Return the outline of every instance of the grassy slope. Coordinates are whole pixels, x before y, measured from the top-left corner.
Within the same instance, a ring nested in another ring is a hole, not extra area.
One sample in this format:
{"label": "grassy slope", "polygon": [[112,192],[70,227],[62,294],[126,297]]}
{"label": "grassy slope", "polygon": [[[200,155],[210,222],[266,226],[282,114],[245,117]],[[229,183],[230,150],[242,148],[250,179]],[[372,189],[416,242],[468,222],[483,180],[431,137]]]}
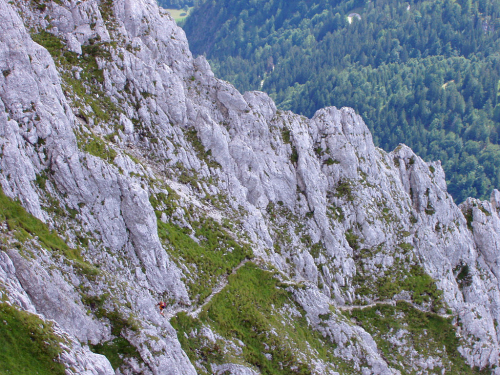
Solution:
{"label": "grassy slope", "polygon": [[[414,308],[409,304],[401,301],[396,306],[380,305],[375,307],[352,311],[351,316],[368,332],[373,336],[388,363],[393,367],[399,369],[403,373],[407,373],[415,363],[419,356],[439,358],[445,366],[447,373],[454,374],[483,374],[490,373],[487,369],[480,371],[467,365],[463,357],[459,354],[458,349],[460,342],[455,332],[455,328],[450,319],[446,319],[435,314],[422,312]],[[441,374],[441,368],[428,369],[430,374]],[[399,341],[405,341],[404,348],[393,344]],[[418,354],[412,353],[411,348],[415,349]]]}
{"label": "grassy slope", "polygon": [[[6,222],[9,231],[19,243],[13,245],[22,249],[24,242],[37,237],[41,245],[54,253],[62,254],[67,259],[73,262],[73,265],[83,274],[90,276],[95,276],[98,271],[95,267],[83,259],[80,248],[70,248],[63,239],[59,236],[55,230],[50,230],[46,224],[26,211],[19,201],[13,200],[6,196],[0,186],[0,222]],[[2,245],[0,242],[0,249]]]}
{"label": "grassy slope", "polygon": [[[13,321],[11,328],[6,328],[0,324],[0,375],[7,374],[29,374],[28,369],[38,369],[38,374],[59,374],[58,366],[53,365],[48,359],[47,355],[56,351],[53,347],[54,338],[50,334],[50,326],[30,314],[1,305],[0,322],[3,315],[7,322]],[[13,200],[6,196],[0,188],[0,222],[6,221],[10,234],[19,242],[15,244],[21,251],[25,251],[24,242],[37,236],[42,246],[53,252],[62,254],[67,260],[71,261],[75,268],[82,276],[94,277],[100,272],[97,268],[84,260],[81,255],[79,249],[71,249],[58,235],[55,231],[49,229],[46,224],[27,212],[18,201]],[[113,328],[113,334],[116,338],[108,342],[90,347],[94,352],[105,355],[116,370],[124,363],[124,357],[140,358],[138,352],[127,340],[120,336],[123,328],[138,330],[137,323],[130,317],[124,317],[116,311],[108,311],[103,308],[105,295],[98,297],[89,297],[82,291],[82,302],[94,310],[95,317],[108,319]],[[43,323],[39,329],[30,330],[38,320]],[[33,347],[25,343],[26,339],[34,342]],[[37,341],[50,343],[46,348]],[[43,361],[45,365],[39,366],[37,361]]]}
{"label": "grassy slope", "polygon": [[56,361],[57,357],[62,351],[59,345],[61,339],[53,333],[52,329],[50,324],[41,320],[35,315],[21,311],[5,303],[0,303],[0,374],[14,374],[18,375],[29,374],[48,375],[65,374],[64,366]]}
{"label": "grassy slope", "polygon": [[[252,258],[252,253],[249,245],[241,245],[239,241],[233,238],[223,226],[209,217],[201,216],[197,219],[188,217],[193,232],[188,228],[182,228],[170,221],[164,223],[161,219],[162,212],[169,216],[176,210],[178,197],[171,189],[169,195],[161,193],[151,195],[150,201],[155,210],[158,220],[158,233],[167,250],[176,262],[185,266],[190,271],[186,282],[193,300],[201,303],[211,292],[212,288],[216,286],[221,276],[229,273],[241,262],[246,258]],[[198,243],[189,235],[199,238]]]}
{"label": "grassy slope", "polygon": [[[250,261],[235,274],[230,276],[228,286],[211,300],[198,319],[193,319],[185,314],[179,314],[171,320],[178,333],[178,338],[193,363],[199,361],[208,367],[208,363],[241,363],[254,366],[263,374],[312,374],[310,367],[313,359],[334,362],[336,369],[344,374],[351,373],[349,364],[335,358],[331,354],[335,346],[324,339],[308,325],[303,312],[292,299],[291,292],[285,289],[288,285],[282,285],[271,272],[260,269]],[[202,326],[208,326],[227,341],[218,340],[214,343],[208,343],[203,337],[191,334],[199,331]],[[242,352],[232,351],[226,342],[243,343]]]}
{"label": "grassy slope", "polygon": [[[235,274],[229,277],[229,284],[222,292],[214,297],[196,320],[183,313],[173,318],[172,322],[182,346],[193,363],[203,364],[206,368],[197,368],[203,373],[210,373],[209,363],[240,363],[258,368],[262,374],[310,374],[312,359],[334,363],[333,368],[343,374],[353,373],[352,366],[333,355],[335,345],[327,341],[309,326],[301,309],[295,303],[289,290],[277,280],[273,272],[264,271],[252,263],[248,263]],[[486,374],[487,370],[480,371],[469,367],[457,350],[460,343],[451,320],[440,317],[436,314],[421,312],[405,302],[399,302],[396,307],[387,305],[352,311],[349,316],[372,335],[384,357],[392,367],[399,369],[404,374],[411,373],[416,360],[432,358],[443,363],[447,372],[459,374]],[[214,343],[199,334],[203,327],[208,327],[220,337]],[[400,347],[393,344],[397,334],[404,331],[404,345]],[[243,343],[241,353],[235,352],[228,343]],[[441,368],[429,369],[429,373],[441,373]],[[290,312],[290,307],[299,313],[295,317]]]}
{"label": "grassy slope", "polygon": [[18,201],[15,201],[6,196],[0,187],[0,221],[6,221],[9,229],[16,232],[16,238],[21,241],[31,238],[36,235],[46,248],[56,251],[61,251],[66,254],[71,258],[77,258],[80,256],[67,246],[67,245],[57,234],[55,231],[49,230],[47,226],[41,221],[27,212]]}

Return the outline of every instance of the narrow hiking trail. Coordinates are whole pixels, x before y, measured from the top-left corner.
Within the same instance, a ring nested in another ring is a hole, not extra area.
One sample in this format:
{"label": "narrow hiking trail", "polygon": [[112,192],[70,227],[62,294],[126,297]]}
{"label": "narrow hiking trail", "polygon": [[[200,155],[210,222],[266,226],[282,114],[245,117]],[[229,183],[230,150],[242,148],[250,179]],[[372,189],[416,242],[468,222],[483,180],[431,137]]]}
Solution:
{"label": "narrow hiking trail", "polygon": [[[426,313],[430,313],[439,316],[443,318],[451,318],[456,316],[456,314],[441,314],[433,312],[428,311],[424,309],[420,306],[414,303],[409,299],[386,300],[380,301],[376,301],[370,304],[364,305],[337,305],[334,301],[330,299],[329,305],[341,311],[351,311],[357,309],[363,309],[375,307],[378,305],[387,305],[396,306],[397,302],[401,301],[409,303],[412,307],[422,312]],[[303,283],[307,285],[315,285],[306,280],[307,279],[302,279],[294,281],[284,280],[288,278],[286,274],[278,269],[278,271],[283,278],[282,283],[287,284],[291,286],[296,286],[301,284],[299,283]]]}
{"label": "narrow hiking trail", "polygon": [[238,266],[233,269],[231,273],[224,277],[217,287],[214,288],[212,292],[206,299],[202,305],[201,305],[195,310],[189,313],[188,313],[191,317],[196,318],[197,318],[199,314],[202,310],[211,300],[215,295],[219,293],[226,287],[228,283],[228,279],[229,275],[233,275],[234,274],[243,266],[250,260],[248,259],[244,259]]}
{"label": "narrow hiking trail", "polygon": [[205,301],[194,310],[195,306],[190,306],[186,308],[180,307],[175,308],[167,310],[164,313],[165,318],[169,321],[176,315],[181,312],[184,312],[188,315],[193,318],[197,318],[200,313],[205,306],[210,302],[212,298],[223,290],[227,286],[228,282],[228,277],[234,274],[243,266],[250,260],[248,259],[244,259],[230,273],[224,276],[220,282],[216,287],[212,289],[212,293],[205,299]]}
{"label": "narrow hiking trail", "polygon": [[356,305],[340,306],[334,305],[334,307],[342,311],[350,311],[359,309],[363,309],[375,307],[378,305],[387,305],[396,306],[396,301],[380,301],[365,305]]}
{"label": "narrow hiking trail", "polygon": [[379,305],[387,305],[396,306],[397,302],[401,301],[409,303],[412,307],[422,312],[426,313],[430,313],[447,319],[456,316],[453,314],[441,314],[433,312],[428,311],[424,309],[410,300],[404,299],[399,299],[401,300],[379,301],[365,305],[356,305],[342,306],[338,306],[332,305],[336,308],[342,311],[362,310],[363,309],[375,307]]}
{"label": "narrow hiking trail", "polygon": [[[184,312],[192,318],[197,318],[205,306],[211,301],[213,297],[220,293],[228,284],[228,277],[234,274],[251,259],[244,259],[228,274],[222,277],[222,279],[217,286],[213,288],[211,294],[206,298],[204,302],[195,309],[195,306],[183,307],[177,307],[169,309],[164,312],[165,317],[169,321],[176,315],[181,312]],[[341,311],[361,310],[375,307],[381,305],[386,305],[395,306],[399,300],[410,304],[414,308],[425,313],[430,313],[446,319],[454,317],[456,314],[441,314],[428,311],[408,299],[400,299],[398,300],[392,300],[378,301],[365,305],[349,305],[339,306],[330,301],[330,305]],[[295,282],[282,280],[282,282],[291,286],[298,284]]]}

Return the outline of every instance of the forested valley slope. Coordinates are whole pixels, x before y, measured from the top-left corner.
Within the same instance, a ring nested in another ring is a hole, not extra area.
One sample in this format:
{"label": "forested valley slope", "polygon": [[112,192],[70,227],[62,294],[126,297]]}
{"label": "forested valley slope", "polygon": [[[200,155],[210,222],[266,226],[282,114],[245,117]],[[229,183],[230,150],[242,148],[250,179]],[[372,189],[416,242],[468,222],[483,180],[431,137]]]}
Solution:
{"label": "forested valley slope", "polygon": [[390,152],[400,143],[406,144],[427,161],[442,160],[450,192],[458,204],[470,196],[486,199],[494,188],[500,187],[500,2],[492,0],[440,0],[436,1],[358,0],[341,1],[337,0],[273,0],[251,1],[216,0],[203,2],[187,20],[184,26],[194,54],[206,54],[216,75],[231,82],[241,91],[260,89],[271,95],[280,109],[292,111],[311,117],[317,109],[330,105],[352,107],[363,117],[373,134],[376,145]]}

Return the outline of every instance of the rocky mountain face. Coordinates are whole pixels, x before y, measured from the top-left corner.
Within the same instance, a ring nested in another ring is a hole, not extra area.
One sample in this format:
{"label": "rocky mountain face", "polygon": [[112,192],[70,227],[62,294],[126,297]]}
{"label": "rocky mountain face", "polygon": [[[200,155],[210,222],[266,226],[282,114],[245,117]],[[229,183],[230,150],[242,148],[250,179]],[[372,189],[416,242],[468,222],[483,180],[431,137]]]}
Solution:
{"label": "rocky mountain face", "polygon": [[[500,273],[500,191],[493,191],[490,203],[469,199],[457,208],[447,190],[440,162],[426,163],[403,144],[389,154],[373,146],[372,137],[362,119],[351,109],[323,108],[311,119],[278,110],[268,95],[258,92],[239,93],[229,84],[214,77],[204,57],[193,58],[184,34],[167,13],[150,0],[0,1],[0,176],[1,192],[0,293],[2,303],[51,323],[54,335],[61,338],[59,359],[68,374],[364,374],[499,373]],[[163,316],[155,305],[161,300],[168,302]]]}

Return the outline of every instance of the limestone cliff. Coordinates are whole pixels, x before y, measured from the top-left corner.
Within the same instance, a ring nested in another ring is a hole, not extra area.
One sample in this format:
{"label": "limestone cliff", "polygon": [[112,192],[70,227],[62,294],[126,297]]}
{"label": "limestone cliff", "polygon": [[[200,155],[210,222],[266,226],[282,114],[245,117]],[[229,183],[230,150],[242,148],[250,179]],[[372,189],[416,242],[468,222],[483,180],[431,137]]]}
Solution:
{"label": "limestone cliff", "polygon": [[[499,374],[500,301],[500,193],[494,190],[490,203],[469,199],[458,208],[448,193],[440,162],[425,163],[403,144],[389,154],[375,147],[364,121],[350,108],[319,110],[312,119],[277,110],[271,99],[261,92],[238,93],[230,84],[215,78],[203,56],[193,60],[184,33],[166,12],[149,0],[0,1],[0,179],[5,205],[1,214],[0,291],[4,303],[54,322],[54,332],[65,339],[59,358],[68,373],[89,374],[301,373],[321,374],[492,373]],[[155,304],[160,300],[168,301],[165,316],[160,315]]]}

